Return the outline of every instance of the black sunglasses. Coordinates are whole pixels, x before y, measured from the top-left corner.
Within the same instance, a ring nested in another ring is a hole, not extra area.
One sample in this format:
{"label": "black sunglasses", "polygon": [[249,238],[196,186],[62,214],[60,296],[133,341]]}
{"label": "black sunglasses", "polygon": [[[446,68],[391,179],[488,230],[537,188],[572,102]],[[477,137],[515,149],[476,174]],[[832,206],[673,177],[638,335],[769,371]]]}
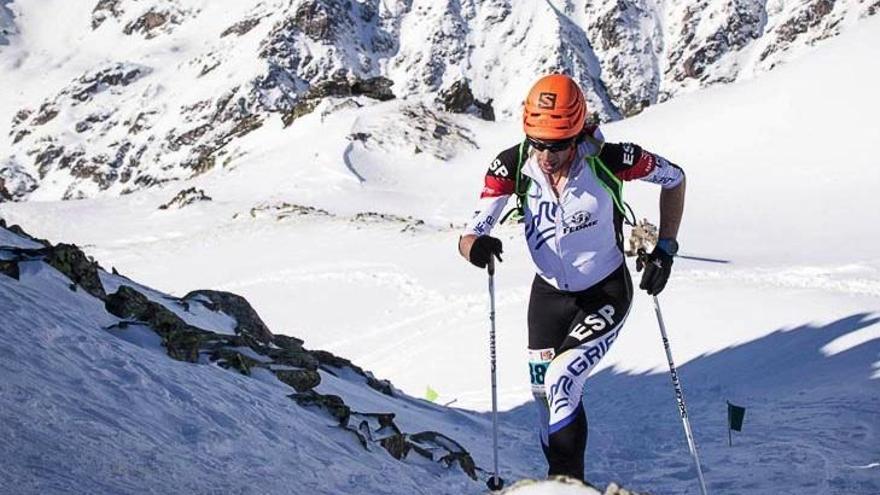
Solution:
{"label": "black sunglasses", "polygon": [[534,150],[541,151],[559,152],[568,149],[575,139],[571,138],[557,141],[541,141],[530,138],[527,138],[528,143]]}

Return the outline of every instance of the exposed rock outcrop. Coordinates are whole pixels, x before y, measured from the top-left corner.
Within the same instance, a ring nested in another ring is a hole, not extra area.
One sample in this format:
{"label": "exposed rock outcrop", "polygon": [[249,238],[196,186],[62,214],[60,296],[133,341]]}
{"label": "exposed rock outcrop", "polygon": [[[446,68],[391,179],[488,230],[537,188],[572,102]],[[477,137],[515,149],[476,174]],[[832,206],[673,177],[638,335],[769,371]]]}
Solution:
{"label": "exposed rock outcrop", "polygon": [[282,120],[286,126],[292,124],[296,119],[313,111],[322,100],[329,97],[341,97],[364,96],[380,101],[392,100],[395,96],[391,90],[392,81],[383,77],[374,77],[365,80],[357,79],[335,79],[322,82],[317,84],[301,95],[291,110],[282,115]]}
{"label": "exposed rock outcrop", "polygon": [[162,343],[165,347],[170,357],[183,361],[198,362],[199,354],[203,343],[207,341],[211,333],[185,323],[181,318],[160,304],[149,300],[146,296],[129,286],[121,286],[116,292],[106,297],[105,307],[109,313],[126,320],[135,320],[149,325],[162,339]]}
{"label": "exposed rock outcrop", "polygon": [[18,278],[18,262],[40,260],[51,266],[66,276],[71,282],[70,287],[72,291],[80,288],[95,297],[102,300],[107,297],[97,271],[102,270],[99,264],[86,255],[74,245],[62,244],[52,245],[47,241],[30,236],[15,224],[7,228],[4,224],[1,228],[5,228],[9,231],[45,246],[41,248],[7,248],[3,271],[14,278]]}
{"label": "exposed rock outcrop", "polygon": [[45,261],[59,271],[64,274],[74,283],[96,298],[103,299],[107,296],[97,273],[100,268],[97,262],[87,256],[78,248],[74,245],[64,244],[59,244],[45,249]]}
{"label": "exposed rock outcrop", "polygon": [[206,201],[212,201],[211,197],[207,196],[203,190],[192,187],[180,191],[177,195],[166,203],[159,206],[158,209],[165,210],[174,207],[178,209],[182,208],[197,202]]}
{"label": "exposed rock outcrop", "polygon": [[[249,217],[254,218],[272,217],[278,220],[283,220],[291,217],[312,216],[314,215],[324,217],[333,215],[328,211],[310,206],[306,206],[284,202],[267,202],[252,207],[249,211]],[[232,218],[238,218],[243,213],[236,213]]]}
{"label": "exposed rock outcrop", "polygon": [[184,301],[197,300],[213,311],[218,311],[230,316],[238,323],[235,329],[237,335],[249,337],[264,345],[268,344],[273,340],[273,335],[251,305],[241,296],[229,292],[210,290],[195,290],[182,297]]}
{"label": "exposed rock outcrop", "polygon": [[495,121],[495,115],[491,99],[484,102],[480,101],[475,98],[467,81],[461,80],[455,82],[448,88],[440,93],[439,99],[446,111],[454,113],[467,113],[476,115],[485,120],[490,121]]}

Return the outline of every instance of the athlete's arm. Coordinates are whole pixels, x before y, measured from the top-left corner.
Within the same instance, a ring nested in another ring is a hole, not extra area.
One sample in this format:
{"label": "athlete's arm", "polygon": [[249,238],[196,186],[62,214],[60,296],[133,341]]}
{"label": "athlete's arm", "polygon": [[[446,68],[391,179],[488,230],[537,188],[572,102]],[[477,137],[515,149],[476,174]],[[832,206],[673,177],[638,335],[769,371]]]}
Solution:
{"label": "athlete's arm", "polygon": [[459,252],[464,259],[469,260],[470,256],[471,249],[478,236],[473,234],[466,234],[461,236],[459,242]]}
{"label": "athlete's arm", "polygon": [[458,248],[460,255],[471,262],[471,250],[477,239],[482,236],[488,236],[500,218],[508,200],[515,193],[515,177],[518,155],[515,146],[500,153],[490,165],[484,179],[484,186],[481,192],[477,210],[459,240]]}
{"label": "athlete's arm", "polygon": [[638,179],[660,185],[662,188],[660,196],[660,231],[659,235],[661,239],[676,239],[683,214],[685,192],[685,174],[681,167],[656,154],[650,152],[637,145],[629,143],[606,143],[599,156],[602,160],[619,179],[626,181]]}
{"label": "athlete's arm", "polygon": [[670,188],[662,188],[660,195],[660,221],[659,238],[664,239],[676,239],[681,221],[683,213],[685,199],[686,179],[683,174],[681,181],[677,186]]}
{"label": "athlete's arm", "polygon": [[[463,233],[459,240],[459,252],[466,260],[471,261],[471,250],[477,239],[482,236],[488,236],[495,225],[498,221],[511,194],[500,194],[496,196],[486,196],[487,189],[484,188],[483,195],[479,202],[479,208]],[[490,181],[487,174],[487,182]]]}

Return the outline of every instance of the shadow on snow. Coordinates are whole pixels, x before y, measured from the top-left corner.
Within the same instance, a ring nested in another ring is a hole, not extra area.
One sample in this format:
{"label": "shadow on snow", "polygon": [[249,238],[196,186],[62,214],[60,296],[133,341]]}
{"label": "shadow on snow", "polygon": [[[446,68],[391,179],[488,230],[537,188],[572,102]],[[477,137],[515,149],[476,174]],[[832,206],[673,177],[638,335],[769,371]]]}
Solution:
{"label": "shadow on snow", "polygon": [[[880,322],[880,313],[860,313],[823,325],[807,325],[776,331],[759,339],[701,356],[678,366],[689,414],[710,490],[748,489],[750,494],[799,487],[858,493],[880,493],[880,468],[868,466],[880,460],[880,379],[871,377],[879,372],[880,339],[874,337],[831,356],[821,350],[831,342]],[[668,370],[662,373],[627,374],[605,369],[589,378],[584,399],[590,425],[586,465],[588,479],[601,485],[613,480],[658,493],[685,490],[697,493],[693,463],[689,455]],[[501,444],[535,467],[516,475],[542,477],[546,468],[536,435],[516,435],[536,423],[532,404],[525,404],[500,414],[500,426],[514,437]],[[747,408],[742,434],[734,431],[733,448],[728,446],[726,400]],[[672,349],[675,353],[675,336],[671,336]]]}

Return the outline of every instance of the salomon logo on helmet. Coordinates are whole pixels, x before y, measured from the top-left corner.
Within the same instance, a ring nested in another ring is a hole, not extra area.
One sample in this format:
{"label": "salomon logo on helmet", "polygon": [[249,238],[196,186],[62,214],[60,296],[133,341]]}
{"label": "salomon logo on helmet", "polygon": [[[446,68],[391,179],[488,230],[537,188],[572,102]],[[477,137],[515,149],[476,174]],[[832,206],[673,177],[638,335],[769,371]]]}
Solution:
{"label": "salomon logo on helmet", "polygon": [[551,110],[556,108],[556,103],[557,93],[548,93],[546,92],[539,95],[538,103],[538,107],[542,109],[546,109]]}

